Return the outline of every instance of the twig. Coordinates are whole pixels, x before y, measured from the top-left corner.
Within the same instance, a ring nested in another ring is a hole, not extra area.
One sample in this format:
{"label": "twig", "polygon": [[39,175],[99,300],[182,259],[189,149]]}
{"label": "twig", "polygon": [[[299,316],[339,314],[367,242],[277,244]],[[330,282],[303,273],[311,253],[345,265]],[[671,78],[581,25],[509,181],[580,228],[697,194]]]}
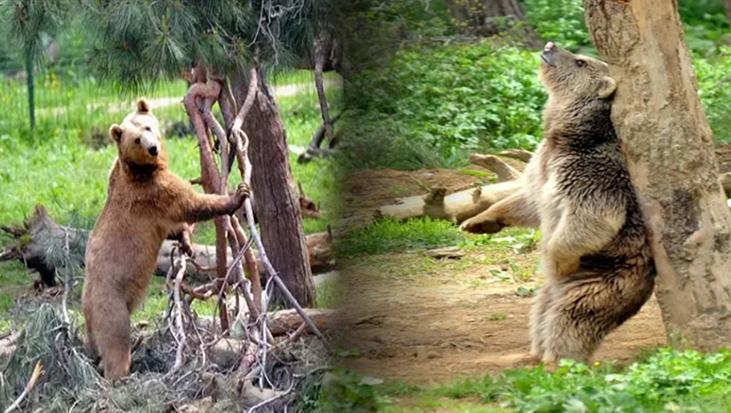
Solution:
{"label": "twig", "polygon": [[23,400],[32,390],[36,383],[43,373],[43,369],[42,365],[40,361],[38,361],[35,366],[30,378],[23,391],[13,403],[4,410],[4,413],[8,413],[18,408]]}
{"label": "twig", "polygon": [[176,274],[173,293],[173,297],[176,310],[175,320],[177,335],[177,346],[175,363],[171,371],[177,371],[183,366],[183,354],[186,343],[186,335],[183,320],[183,309],[180,295],[182,279],[186,268],[186,259],[180,255],[176,260],[176,266],[178,266],[178,270]]}
{"label": "twig", "polygon": [[258,90],[258,75],[256,65],[250,69],[249,77],[250,75],[250,80],[247,92],[247,95],[242,105],[242,106],[233,122],[232,129],[233,130],[241,129],[245,119],[252,106]]}
{"label": "twig", "polygon": [[293,390],[294,386],[294,380],[292,380],[291,384],[287,390],[276,395],[253,406],[246,412],[248,413],[252,413],[257,409],[262,407],[280,398],[285,396],[291,392]]}
{"label": "twig", "polygon": [[[261,283],[258,266],[252,249],[248,248],[246,251],[244,257],[244,262],[249,273],[250,281],[245,279],[245,282],[250,284],[251,290],[251,294],[253,297],[253,303],[246,302],[248,306],[253,306],[252,311],[250,313],[252,322],[257,320],[262,308],[261,302],[262,296],[262,292]],[[236,215],[231,216],[231,224],[240,244],[245,244],[254,240],[247,239]]]}
{"label": "twig", "polygon": [[[271,293],[271,284],[272,280],[271,278],[267,281],[267,285],[265,287],[265,293],[262,299],[262,312],[260,317],[261,329],[261,337],[266,337],[267,327],[269,298]],[[261,357],[262,373],[259,379],[259,384],[260,388],[263,388],[264,382],[265,377],[266,379],[266,366],[268,346],[265,340],[262,345]]]}
{"label": "twig", "polygon": [[[71,282],[69,275],[70,254],[69,241],[69,233],[67,229],[63,227],[64,235],[64,259],[65,263],[64,280],[64,290],[62,298],[62,311],[64,323],[67,327],[70,325],[70,318],[68,312],[68,306],[67,302],[69,293],[72,287]],[[55,269],[57,277],[58,275],[58,271],[59,270]]]}

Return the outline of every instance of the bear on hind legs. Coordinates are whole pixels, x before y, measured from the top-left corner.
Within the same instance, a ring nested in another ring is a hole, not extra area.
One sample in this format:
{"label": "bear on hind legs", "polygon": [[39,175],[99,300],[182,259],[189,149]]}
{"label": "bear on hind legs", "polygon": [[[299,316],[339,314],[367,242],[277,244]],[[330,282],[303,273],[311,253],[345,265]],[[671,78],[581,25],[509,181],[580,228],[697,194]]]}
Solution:
{"label": "bear on hind legs", "polygon": [[120,125],[110,127],[110,134],[118,149],[118,154],[109,177],[109,188],[106,202],[87,243],[85,258],[85,281],[82,302],[85,317],[88,345],[93,355],[100,357],[105,377],[113,381],[129,374],[130,362],[130,314],[143,300],[154,270],[159,250],[165,238],[190,228],[186,224],[232,213],[241,206],[247,194],[246,187],[239,187],[233,196],[199,194],[189,184],[169,171],[157,121],[144,100],[140,100],[135,111],[128,115]]}

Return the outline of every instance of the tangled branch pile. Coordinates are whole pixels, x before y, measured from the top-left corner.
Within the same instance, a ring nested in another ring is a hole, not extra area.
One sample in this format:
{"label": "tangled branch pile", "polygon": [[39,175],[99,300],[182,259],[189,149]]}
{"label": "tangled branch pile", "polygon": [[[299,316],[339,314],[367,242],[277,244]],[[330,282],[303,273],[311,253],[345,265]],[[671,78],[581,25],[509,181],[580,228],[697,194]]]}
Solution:
{"label": "tangled branch pile", "polygon": [[[177,371],[171,373],[176,358],[175,343],[169,330],[164,328],[145,335],[133,355],[133,374],[124,382],[112,385],[100,376],[93,362],[86,357],[74,322],[67,324],[57,304],[43,303],[26,310],[23,317],[25,324],[3,369],[0,378],[0,406],[10,406],[24,390],[35,365],[40,364],[44,371],[26,398],[20,401],[20,405],[36,412],[100,412],[203,411],[210,412],[248,409],[278,397],[255,412],[280,411],[286,405],[295,405],[295,390],[310,387],[321,378],[326,355],[324,347],[316,340],[308,338],[293,341],[287,349],[273,353],[267,368],[267,375],[273,386],[292,389],[287,395],[268,388],[259,391],[253,384],[240,381],[242,377],[233,365],[220,365],[205,359],[205,355],[191,351],[186,355],[191,361]],[[208,351],[216,355],[216,360],[225,362],[220,351]]]}

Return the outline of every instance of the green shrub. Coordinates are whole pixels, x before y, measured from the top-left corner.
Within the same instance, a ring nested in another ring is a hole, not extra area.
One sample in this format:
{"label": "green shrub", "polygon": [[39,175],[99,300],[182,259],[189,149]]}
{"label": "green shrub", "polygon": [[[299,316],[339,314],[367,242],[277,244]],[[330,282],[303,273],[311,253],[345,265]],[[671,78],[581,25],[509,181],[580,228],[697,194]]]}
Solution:
{"label": "green shrub", "polygon": [[336,368],[332,372],[325,374],[322,381],[318,399],[313,404],[317,406],[314,411],[325,413],[337,413],[341,412],[364,413],[378,411],[382,405],[382,401],[377,395],[374,385],[382,383],[380,380],[356,374],[340,368]]}
{"label": "green shrub", "polygon": [[371,161],[379,162],[381,166],[422,166],[453,165],[464,159],[464,153],[471,151],[486,151],[515,147],[534,148],[541,133],[540,111],[546,96],[536,77],[538,59],[535,52],[511,47],[497,46],[488,40],[473,44],[449,45],[433,47],[426,50],[414,48],[401,50],[384,70],[365,72],[346,86],[346,98],[355,111],[348,128],[357,137],[348,143],[349,135],[344,142],[350,147],[345,152],[350,162],[358,167],[372,166]]}
{"label": "green shrub", "polygon": [[717,141],[727,142],[731,140],[731,90],[727,86],[731,78],[731,48],[726,47],[719,49],[718,54],[708,58],[696,56],[693,61],[699,88],[699,94],[704,107],[707,118]]}
{"label": "green shrub", "polygon": [[533,411],[557,411],[578,412],[587,411],[610,412],[715,411],[728,411],[731,389],[728,385],[731,375],[731,360],[728,351],[715,354],[705,354],[690,350],[680,351],[662,349],[644,361],[633,364],[623,371],[614,373],[611,367],[590,368],[582,364],[565,361],[556,373],[547,373],[541,368],[529,370],[518,370],[506,373],[506,384],[503,395],[513,407],[522,412]]}
{"label": "green shrub", "polygon": [[392,397],[410,395],[410,402],[416,406],[427,406],[438,396],[449,400],[476,399],[489,406],[501,406],[500,411],[533,412],[609,412],[619,413],[702,412],[714,412],[731,411],[731,357],[728,350],[717,353],[702,353],[692,350],[675,350],[663,348],[625,368],[619,368],[610,364],[596,364],[592,367],[568,360],[561,361],[559,368],[552,372],[545,370],[543,366],[506,371],[501,375],[462,379],[450,384],[432,387],[379,386],[378,393]]}

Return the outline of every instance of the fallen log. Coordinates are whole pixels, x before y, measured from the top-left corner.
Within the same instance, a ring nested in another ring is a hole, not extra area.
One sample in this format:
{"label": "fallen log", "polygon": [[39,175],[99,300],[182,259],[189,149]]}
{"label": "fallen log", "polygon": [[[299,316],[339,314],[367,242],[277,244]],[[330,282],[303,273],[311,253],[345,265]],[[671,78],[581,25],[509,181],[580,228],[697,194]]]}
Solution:
{"label": "fallen log", "polygon": [[474,154],[469,157],[470,163],[480,166],[494,172],[497,176],[497,182],[502,182],[519,179],[522,173],[504,161],[493,155]]}
{"label": "fallen log", "polygon": [[719,178],[720,181],[725,193],[727,197],[731,196],[731,172],[725,172],[727,173],[722,173]]}
{"label": "fallen log", "polygon": [[[33,215],[19,226],[4,226],[0,228],[15,239],[15,243],[0,250],[0,261],[19,260],[29,268],[38,272],[44,284],[48,286],[56,285],[56,270],[61,265],[63,260],[79,267],[83,267],[84,254],[89,231],[60,225],[51,219],[45,207],[39,205],[35,207]],[[334,266],[332,247],[332,233],[330,231],[306,236],[311,266],[318,271],[327,271]],[[216,255],[214,246],[192,243],[191,247],[193,259],[187,267],[185,275],[198,279],[208,279],[210,275],[214,275],[216,270]],[[159,252],[155,274],[164,277],[172,265],[171,254],[178,245],[177,241],[165,240]],[[69,257],[56,257],[63,247],[68,237]],[[231,249],[227,249],[227,260],[229,264],[232,260]],[[255,260],[259,260],[258,253]]]}
{"label": "fallen log", "polygon": [[498,153],[497,155],[501,157],[515,159],[527,163],[529,162],[533,155],[533,153],[526,150],[520,149],[508,149],[510,150],[505,150]]}
{"label": "fallen log", "polygon": [[[489,215],[483,214],[491,205],[516,191],[520,187],[521,167],[519,163],[510,164],[499,158],[506,158],[529,162],[533,154],[525,150],[513,149],[500,152],[495,155],[474,154],[470,156],[470,162],[492,171],[498,176],[498,183],[448,194],[444,188],[434,188],[427,194],[401,198],[393,204],[379,207],[374,212],[374,216],[402,220],[415,217],[430,217],[436,219],[446,219],[462,225],[464,231],[479,233],[495,233],[502,227],[490,221]],[[719,181],[727,195],[731,197],[731,172],[727,172],[731,166],[731,145],[716,145],[716,154],[722,160],[721,173]]]}
{"label": "fallen log", "polygon": [[[268,326],[273,336],[276,336],[295,331],[304,323],[299,314],[293,309],[275,311],[268,314],[269,319]],[[317,309],[305,308],[305,312],[322,332],[332,327],[335,321],[335,310],[327,309]]]}
{"label": "fallen log", "polygon": [[383,206],[376,209],[375,216],[400,220],[424,216],[436,219],[444,219],[459,223],[487,209],[493,204],[515,192],[520,188],[520,181],[513,180],[483,186],[456,192],[447,195],[445,188],[435,188],[429,194],[409,197],[399,199],[395,204]]}

